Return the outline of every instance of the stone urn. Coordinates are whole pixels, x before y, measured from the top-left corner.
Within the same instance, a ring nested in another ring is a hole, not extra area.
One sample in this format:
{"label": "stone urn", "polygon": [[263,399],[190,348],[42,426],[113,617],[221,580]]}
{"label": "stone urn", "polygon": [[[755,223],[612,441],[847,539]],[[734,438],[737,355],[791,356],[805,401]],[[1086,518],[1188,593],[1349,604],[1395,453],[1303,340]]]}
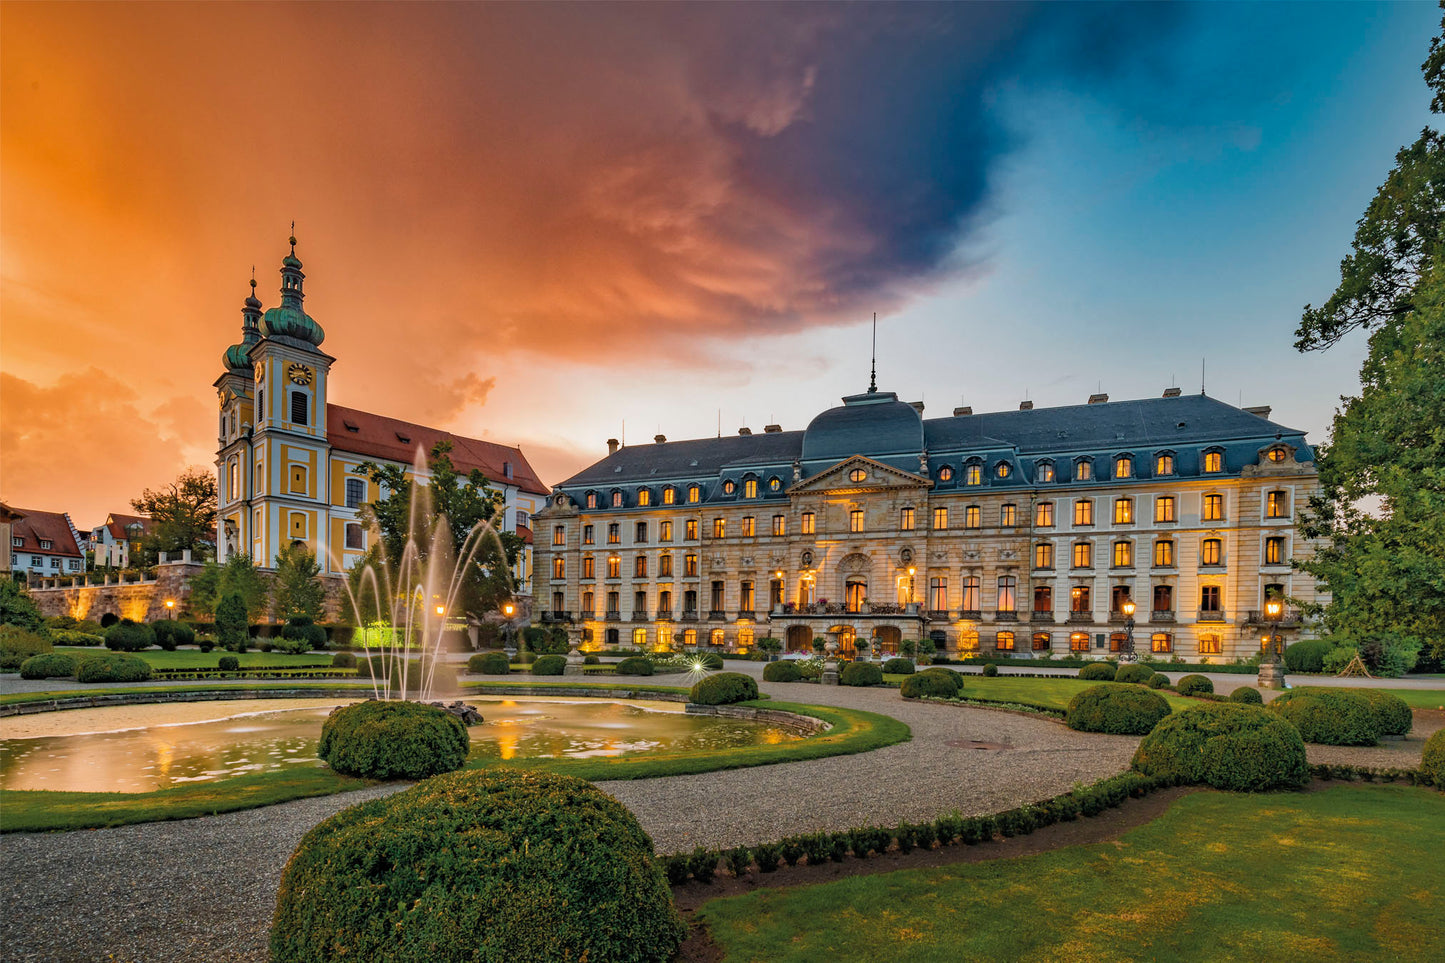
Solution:
{"label": "stone urn", "polygon": [[824,655],[825,659],[821,681],[825,685],[839,685],[839,673],[836,654],[839,646],[836,640],[830,640],[824,644]]}
{"label": "stone urn", "polygon": [[569,649],[566,659],[567,663],[564,669],[564,675],[583,675],[584,656],[580,651],[581,636],[569,633]]}

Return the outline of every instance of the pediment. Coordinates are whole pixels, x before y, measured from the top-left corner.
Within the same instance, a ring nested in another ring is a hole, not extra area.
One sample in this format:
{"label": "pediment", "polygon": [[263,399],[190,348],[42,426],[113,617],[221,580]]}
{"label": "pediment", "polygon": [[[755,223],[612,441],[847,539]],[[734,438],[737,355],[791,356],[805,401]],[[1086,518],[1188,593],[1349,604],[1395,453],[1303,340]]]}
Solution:
{"label": "pediment", "polygon": [[[862,456],[854,455],[823,471],[790,487],[787,494],[824,493],[842,494],[932,487],[933,482],[929,479]],[[865,473],[861,479],[853,478],[854,473],[860,470]]]}

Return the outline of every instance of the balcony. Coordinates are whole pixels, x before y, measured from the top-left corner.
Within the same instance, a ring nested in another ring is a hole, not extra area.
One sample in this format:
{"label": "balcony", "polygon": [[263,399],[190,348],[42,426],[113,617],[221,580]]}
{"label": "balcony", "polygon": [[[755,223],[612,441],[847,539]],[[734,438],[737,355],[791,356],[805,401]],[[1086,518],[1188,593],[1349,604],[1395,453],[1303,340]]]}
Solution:
{"label": "balcony", "polygon": [[752,610],[740,610],[736,615],[737,620],[756,620],[757,616],[756,612]]}
{"label": "balcony", "polygon": [[1109,624],[1124,624],[1127,620],[1125,614],[1119,611],[1112,611],[1109,613],[1108,620]]}
{"label": "balcony", "polygon": [[633,622],[644,622],[649,621],[648,611],[645,609],[633,611],[629,617],[628,621]]}
{"label": "balcony", "polygon": [[721,609],[710,609],[707,618],[710,621],[727,621],[727,616],[725,611]]}
{"label": "balcony", "polygon": [[621,621],[621,616],[620,611],[610,610],[606,612],[604,617],[605,621]]}
{"label": "balcony", "polygon": [[1071,611],[1068,615],[1068,623],[1091,624],[1095,621],[1091,611]]}
{"label": "balcony", "polygon": [[1197,622],[1222,623],[1226,621],[1226,617],[1224,611],[1212,610],[1208,611],[1202,610],[1198,612],[1197,618]]}
{"label": "balcony", "polygon": [[1154,623],[1174,623],[1176,620],[1176,613],[1172,610],[1153,610],[1150,615],[1150,621]]}
{"label": "balcony", "polygon": [[[1284,609],[1279,622],[1280,627],[1297,627],[1303,622],[1303,613],[1298,609]],[[1245,622],[1250,625],[1266,625],[1271,623],[1268,617],[1262,610],[1248,610]]]}
{"label": "balcony", "polygon": [[1018,622],[1018,615],[1016,610],[1001,610],[994,613],[994,621],[999,622]]}
{"label": "balcony", "polygon": [[541,614],[541,620],[544,622],[565,622],[569,623],[573,621],[572,612],[564,610],[543,610]]}
{"label": "balcony", "polygon": [[670,621],[672,618],[672,610],[669,608],[661,608],[656,611],[655,616],[655,621]]}
{"label": "balcony", "polygon": [[1053,624],[1055,620],[1052,611],[1032,611],[1029,616],[1029,621],[1033,623],[1038,623]]}
{"label": "balcony", "polygon": [[926,611],[926,615],[930,620],[943,621],[947,621],[949,617],[949,610],[941,610],[931,609]]}
{"label": "balcony", "polygon": [[959,618],[966,621],[980,621],[982,618],[981,610],[973,609],[965,609],[960,611]]}
{"label": "balcony", "polygon": [[681,615],[680,621],[689,622],[696,622],[699,620],[698,611],[694,609],[684,609]]}

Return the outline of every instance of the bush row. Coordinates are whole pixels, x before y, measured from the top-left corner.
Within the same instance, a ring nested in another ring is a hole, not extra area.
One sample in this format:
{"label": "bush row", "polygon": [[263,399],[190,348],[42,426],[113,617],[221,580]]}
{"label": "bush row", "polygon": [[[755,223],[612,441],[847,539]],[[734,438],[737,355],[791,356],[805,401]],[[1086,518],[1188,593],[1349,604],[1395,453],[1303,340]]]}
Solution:
{"label": "bush row", "polygon": [[1372,690],[1304,686],[1281,692],[1268,707],[1294,724],[1306,742],[1330,745],[1374,745],[1382,735],[1400,736],[1409,732],[1413,721],[1410,708],[1404,700],[1390,693]]}

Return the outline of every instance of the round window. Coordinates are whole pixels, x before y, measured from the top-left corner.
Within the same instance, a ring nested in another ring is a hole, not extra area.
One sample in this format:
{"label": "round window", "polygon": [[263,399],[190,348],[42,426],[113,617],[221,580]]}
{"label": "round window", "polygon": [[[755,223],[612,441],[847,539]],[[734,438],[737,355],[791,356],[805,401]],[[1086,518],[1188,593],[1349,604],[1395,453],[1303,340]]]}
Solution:
{"label": "round window", "polygon": [[734,493],[736,487],[734,482],[728,479],[723,486],[723,490],[725,494],[730,494]]}
{"label": "round window", "polygon": [[1272,462],[1282,462],[1286,456],[1285,449],[1276,447],[1269,450],[1268,455],[1268,459]]}
{"label": "round window", "polygon": [[854,482],[862,482],[866,477],[866,471],[860,468],[856,468],[849,472],[849,479]]}
{"label": "round window", "polygon": [[996,473],[998,478],[1005,478],[1009,476],[1011,468],[1009,464],[1000,462],[996,467]]}
{"label": "round window", "polygon": [[948,481],[952,479],[954,474],[953,469],[946,466],[939,469],[938,476],[939,480],[944,481]]}
{"label": "round window", "polygon": [[770,490],[775,491],[779,490],[781,487],[781,483],[780,478],[774,477],[770,479],[768,485]]}

